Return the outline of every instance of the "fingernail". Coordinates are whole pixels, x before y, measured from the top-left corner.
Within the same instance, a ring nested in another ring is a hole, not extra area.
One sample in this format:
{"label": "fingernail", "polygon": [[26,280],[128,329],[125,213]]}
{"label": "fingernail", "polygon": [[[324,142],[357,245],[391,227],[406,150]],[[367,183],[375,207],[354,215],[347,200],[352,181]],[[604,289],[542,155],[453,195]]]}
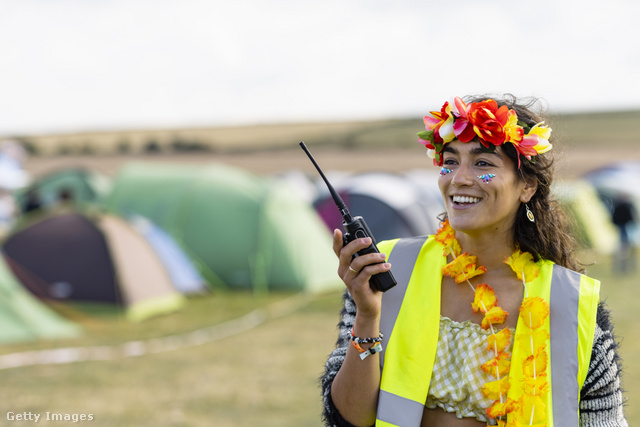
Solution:
{"label": "fingernail", "polygon": [[367,237],[363,239],[363,243],[368,244],[372,243],[371,242],[371,238],[369,237]]}
{"label": "fingernail", "polygon": [[389,269],[391,268],[391,264],[389,263],[385,263],[383,264],[384,268]]}
{"label": "fingernail", "polygon": [[386,254],[382,253],[381,254],[380,252],[379,257],[384,260],[385,258],[386,260]]}

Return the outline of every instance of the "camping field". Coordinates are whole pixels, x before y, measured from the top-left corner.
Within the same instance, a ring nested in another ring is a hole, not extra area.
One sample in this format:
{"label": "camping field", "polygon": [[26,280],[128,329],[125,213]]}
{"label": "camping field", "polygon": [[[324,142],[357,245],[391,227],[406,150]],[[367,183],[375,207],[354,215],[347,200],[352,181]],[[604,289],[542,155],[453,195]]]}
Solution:
{"label": "camping field", "polygon": [[[324,361],[334,346],[341,292],[312,295],[278,293],[256,297],[248,292],[211,294],[190,298],[186,307],[176,313],[138,323],[128,323],[117,310],[86,305],[54,308],[83,326],[85,333],[82,338],[64,341],[0,346],[0,360],[13,353],[22,353],[21,360],[35,356],[30,352],[64,348],[99,348],[103,355],[114,349],[133,348],[128,354],[96,360],[67,363],[55,363],[0,369],[1,425],[33,425],[35,415],[41,415],[38,424],[50,425],[131,426],[204,426],[229,427],[260,426],[287,427],[320,426],[321,396],[318,380],[322,373]],[[70,166],[90,167],[113,177],[122,166],[131,161],[185,163],[221,162],[262,174],[278,173],[294,169],[314,173],[308,160],[297,146],[297,139],[290,147],[273,150],[258,149],[239,153],[215,152],[198,154],[74,155],[29,158],[25,166],[36,176]],[[640,372],[637,286],[640,282],[640,270],[626,277],[613,272],[611,257],[596,257],[598,263],[588,268],[588,274],[602,280],[602,294],[613,314],[624,364],[623,383],[628,401],[626,411],[630,426],[640,424]],[[398,171],[428,166],[430,161],[419,147],[356,146],[349,149],[309,144],[324,170],[360,171],[373,170]],[[633,135],[626,134],[608,146],[605,154],[597,140],[584,145],[570,143],[559,158],[558,171],[561,179],[573,178],[590,169],[618,160],[640,160],[640,154],[634,143],[640,136],[635,126]],[[157,351],[139,353],[134,350],[157,340],[167,344]],[[202,332],[203,340],[188,340],[193,332]],[[586,127],[565,121],[565,130]],[[16,415],[32,417],[18,424]],[[45,420],[67,416],[68,421]],[[600,122],[598,129],[608,128]]]}
{"label": "camping field", "polygon": [[[218,426],[223,427],[268,426],[279,427],[320,426],[320,394],[317,379],[321,374],[324,360],[333,347],[341,295],[339,291],[310,297],[280,294],[257,299],[250,294],[214,295],[193,299],[188,308],[174,314],[139,324],[127,324],[117,313],[107,312],[81,321],[87,331],[86,337],[74,341],[25,346],[8,346],[1,349],[3,353],[51,347],[113,345],[134,340],[143,340],[197,330],[243,316],[261,307],[265,309],[263,318],[246,331],[203,344],[154,354],[111,360],[23,367],[0,371],[2,382],[0,399],[4,412],[43,414],[40,424],[48,412],[59,414],[92,414],[93,420],[86,424],[100,426]],[[636,356],[640,350],[640,332],[637,326],[636,289],[639,275],[618,277],[611,274],[609,262],[604,261],[590,269],[590,274],[603,280],[603,294],[615,318],[617,335],[622,339],[621,354],[625,361],[623,380],[629,402],[627,413],[631,426],[640,421],[640,411],[634,404],[640,397],[640,364]],[[44,425],[73,425],[50,421]],[[79,308],[74,315],[81,320]]]}

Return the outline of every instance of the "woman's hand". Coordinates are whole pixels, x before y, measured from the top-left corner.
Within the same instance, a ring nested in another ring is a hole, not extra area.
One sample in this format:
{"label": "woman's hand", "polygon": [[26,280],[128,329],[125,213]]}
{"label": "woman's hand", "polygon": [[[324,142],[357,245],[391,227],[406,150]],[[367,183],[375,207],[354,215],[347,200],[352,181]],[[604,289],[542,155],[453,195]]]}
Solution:
{"label": "woman's hand", "polygon": [[381,298],[382,292],[371,289],[369,282],[372,276],[390,269],[390,264],[384,262],[387,255],[379,253],[372,253],[359,256],[352,258],[355,253],[370,246],[371,244],[371,237],[356,239],[343,247],[343,235],[341,231],[336,229],[333,236],[333,249],[339,259],[338,274],[346,285],[357,306],[359,316],[374,318],[379,317],[381,306]]}
{"label": "woman's hand", "polygon": [[[377,337],[380,332],[379,327],[382,297],[382,292],[371,289],[369,282],[372,275],[389,270],[391,266],[385,262],[385,254],[373,253],[352,257],[355,253],[370,246],[371,238],[358,238],[343,247],[343,233],[339,230],[334,230],[333,249],[339,259],[338,273],[346,285],[355,303],[357,308],[352,330],[354,335],[360,337]],[[332,384],[331,391],[331,398],[341,415],[352,424],[369,426],[375,423],[377,403],[380,386],[380,374],[379,353],[373,354],[362,360],[358,352],[353,346],[349,344],[344,361]],[[362,344],[367,348],[373,344]]]}

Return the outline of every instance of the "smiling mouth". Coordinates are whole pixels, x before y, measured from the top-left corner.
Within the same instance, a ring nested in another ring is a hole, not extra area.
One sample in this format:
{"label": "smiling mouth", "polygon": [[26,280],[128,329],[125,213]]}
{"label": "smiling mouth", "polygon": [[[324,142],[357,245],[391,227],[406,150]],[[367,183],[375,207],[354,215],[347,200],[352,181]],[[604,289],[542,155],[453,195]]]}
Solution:
{"label": "smiling mouth", "polygon": [[452,196],[452,200],[454,204],[460,205],[467,204],[473,204],[477,203],[481,200],[480,198],[464,196]]}

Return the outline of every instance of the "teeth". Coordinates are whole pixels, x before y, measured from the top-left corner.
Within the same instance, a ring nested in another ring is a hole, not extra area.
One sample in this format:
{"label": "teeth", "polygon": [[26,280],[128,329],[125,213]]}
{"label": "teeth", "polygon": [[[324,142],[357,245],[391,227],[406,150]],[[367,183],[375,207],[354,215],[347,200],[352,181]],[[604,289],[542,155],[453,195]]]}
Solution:
{"label": "teeth", "polygon": [[461,196],[453,196],[453,202],[456,203],[476,203],[480,201],[480,198]]}

